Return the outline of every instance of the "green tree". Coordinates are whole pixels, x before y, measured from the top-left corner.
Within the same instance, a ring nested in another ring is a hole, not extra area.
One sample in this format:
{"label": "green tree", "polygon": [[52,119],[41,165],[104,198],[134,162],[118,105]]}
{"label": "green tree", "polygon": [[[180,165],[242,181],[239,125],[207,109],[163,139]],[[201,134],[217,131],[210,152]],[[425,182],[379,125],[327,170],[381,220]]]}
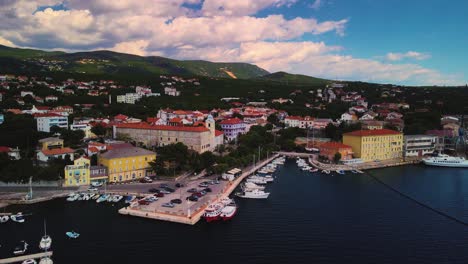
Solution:
{"label": "green tree", "polygon": [[98,124],[96,125],[91,128],[91,132],[95,134],[96,136],[101,137],[105,135],[106,135],[107,131],[107,128],[101,124]]}

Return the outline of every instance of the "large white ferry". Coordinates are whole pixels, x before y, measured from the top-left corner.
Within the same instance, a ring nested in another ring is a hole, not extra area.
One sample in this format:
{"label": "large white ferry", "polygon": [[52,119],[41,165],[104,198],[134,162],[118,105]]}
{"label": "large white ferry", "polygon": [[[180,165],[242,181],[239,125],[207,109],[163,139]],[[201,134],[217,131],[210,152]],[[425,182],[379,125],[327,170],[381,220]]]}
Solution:
{"label": "large white ferry", "polygon": [[468,168],[468,160],[462,157],[452,157],[445,154],[440,154],[437,156],[425,158],[423,159],[423,163],[426,165],[432,166],[451,167]]}

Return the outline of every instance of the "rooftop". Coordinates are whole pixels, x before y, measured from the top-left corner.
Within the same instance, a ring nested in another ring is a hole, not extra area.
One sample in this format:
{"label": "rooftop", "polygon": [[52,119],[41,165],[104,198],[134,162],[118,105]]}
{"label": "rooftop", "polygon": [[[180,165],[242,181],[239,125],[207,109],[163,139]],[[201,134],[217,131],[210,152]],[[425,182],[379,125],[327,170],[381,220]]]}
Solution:
{"label": "rooftop", "polygon": [[40,143],[52,142],[56,142],[58,141],[63,142],[63,139],[61,139],[57,137],[47,137],[49,138],[44,138],[39,140]]}
{"label": "rooftop", "polygon": [[351,148],[351,146],[343,144],[339,142],[326,142],[322,144],[321,143],[320,147],[327,148],[333,148],[337,149],[342,148]]}
{"label": "rooftop", "polygon": [[128,123],[124,124],[117,124],[116,127],[119,128],[126,128],[141,129],[156,130],[175,131],[196,132],[204,132],[209,131],[209,129],[203,126],[199,126],[195,127],[191,126],[179,126],[157,125],[152,125],[145,123]]}
{"label": "rooftop", "polygon": [[226,119],[220,122],[220,124],[239,124],[243,122],[241,119],[237,118],[229,118],[231,119]]}
{"label": "rooftop", "polygon": [[154,155],[157,153],[142,148],[134,147],[126,147],[128,148],[124,148],[112,149],[104,153],[99,157],[107,159],[121,158],[137,156],[150,155]]}
{"label": "rooftop", "polygon": [[70,148],[66,147],[66,148],[55,149],[47,150],[43,150],[41,151],[44,155],[49,156],[60,155],[65,154],[74,153],[75,150],[74,150]]}
{"label": "rooftop", "polygon": [[366,136],[373,136],[392,135],[399,135],[403,133],[397,131],[386,129],[377,129],[375,130],[359,130],[347,133],[342,134],[344,135],[351,136],[357,136],[361,137]]}

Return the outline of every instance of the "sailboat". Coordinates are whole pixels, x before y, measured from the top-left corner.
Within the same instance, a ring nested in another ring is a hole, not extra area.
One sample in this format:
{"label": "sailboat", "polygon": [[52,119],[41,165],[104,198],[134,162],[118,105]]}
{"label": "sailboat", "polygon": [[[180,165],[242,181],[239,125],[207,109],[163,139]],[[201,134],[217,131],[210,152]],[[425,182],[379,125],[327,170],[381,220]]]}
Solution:
{"label": "sailboat", "polygon": [[44,235],[41,239],[41,240],[39,244],[39,248],[43,250],[47,250],[50,249],[52,241],[51,237],[46,233],[46,223],[44,220]]}

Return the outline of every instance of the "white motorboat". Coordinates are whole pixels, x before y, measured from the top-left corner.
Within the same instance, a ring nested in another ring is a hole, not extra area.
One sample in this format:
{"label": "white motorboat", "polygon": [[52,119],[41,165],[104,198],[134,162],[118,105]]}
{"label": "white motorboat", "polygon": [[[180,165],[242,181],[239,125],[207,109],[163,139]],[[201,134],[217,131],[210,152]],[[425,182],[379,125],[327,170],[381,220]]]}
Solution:
{"label": "white motorboat", "polygon": [[257,177],[250,177],[246,179],[246,182],[251,182],[257,184],[267,184],[267,181],[265,179],[261,179]]}
{"label": "white motorboat", "polygon": [[37,261],[33,259],[28,259],[26,260],[25,260],[21,263],[24,264],[37,264]]}
{"label": "white motorboat", "polygon": [[107,197],[107,202],[113,202],[114,196],[115,195],[109,195],[108,199]]}
{"label": "white motorboat", "polygon": [[91,186],[96,187],[100,187],[104,184],[101,182],[93,182],[92,181]]}
{"label": "white motorboat", "polygon": [[256,184],[252,182],[248,182],[244,183],[243,187],[245,188],[243,189],[251,190],[256,189],[260,190],[264,190],[265,188],[265,186],[261,186]]}
{"label": "white motorboat", "polygon": [[104,194],[100,196],[96,201],[97,203],[101,203],[102,202],[107,201],[107,199],[108,199],[110,195],[106,194]]}
{"label": "white motorboat", "polygon": [[313,173],[319,171],[317,168],[311,168],[310,171],[311,172]]}
{"label": "white motorboat", "polygon": [[23,254],[27,251],[28,245],[25,241],[20,241],[20,242],[15,248],[13,252],[16,255],[21,255]]}
{"label": "white motorboat", "polygon": [[236,196],[243,198],[258,199],[267,199],[270,193],[262,191],[263,190],[256,190],[255,188],[255,190],[236,193]]}
{"label": "white motorboat", "polygon": [[47,257],[43,257],[39,262],[39,264],[53,264],[53,262],[51,258]]}
{"label": "white motorboat", "polygon": [[437,156],[429,157],[422,160],[424,164],[430,166],[449,167],[464,168],[468,168],[468,160],[467,160],[463,157],[455,157],[444,154],[440,154]]}
{"label": "white motorboat", "polygon": [[127,196],[125,200],[125,203],[130,204],[135,200],[136,196]]}
{"label": "white motorboat", "polygon": [[11,218],[7,215],[3,215],[5,216],[1,216],[0,219],[0,223],[4,223],[9,222],[7,221]]}
{"label": "white motorboat", "polygon": [[21,214],[23,213],[18,213],[15,215],[11,215],[10,218],[12,221],[19,223],[24,223],[25,221],[25,219],[23,215]]}
{"label": "white motorboat", "polygon": [[328,170],[322,170],[322,173],[328,174],[332,173]]}
{"label": "white motorboat", "polygon": [[345,171],[343,170],[336,170],[336,173],[343,175],[345,174]]}
{"label": "white motorboat", "polygon": [[90,200],[94,198],[97,194],[95,193],[89,193],[88,196],[89,199],[87,200]]}
{"label": "white motorboat", "polygon": [[237,205],[231,199],[231,202],[224,207],[221,211],[221,213],[219,217],[224,221],[225,221],[229,220],[233,218],[237,211]]}
{"label": "white motorboat", "polygon": [[121,195],[114,195],[112,201],[112,202],[116,203],[120,202],[123,198],[123,196]]}
{"label": "white motorboat", "polygon": [[70,202],[72,202],[78,200],[78,198],[81,196],[78,194],[71,194],[71,196],[70,194],[66,200]]}
{"label": "white motorboat", "polygon": [[47,250],[50,249],[52,243],[52,239],[51,238],[46,232],[46,223],[44,220],[44,235],[41,239],[39,244],[39,248],[43,250]]}

